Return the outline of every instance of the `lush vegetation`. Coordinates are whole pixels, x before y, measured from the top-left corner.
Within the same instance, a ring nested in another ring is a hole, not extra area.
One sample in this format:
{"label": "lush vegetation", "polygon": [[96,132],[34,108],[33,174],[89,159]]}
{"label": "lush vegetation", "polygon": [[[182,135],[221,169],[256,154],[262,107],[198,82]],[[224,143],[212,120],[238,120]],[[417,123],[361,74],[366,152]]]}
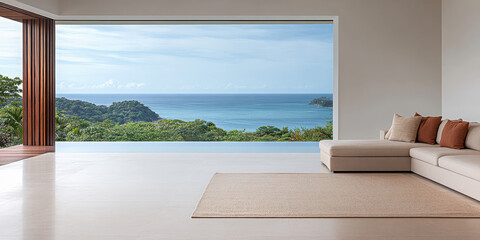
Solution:
{"label": "lush vegetation", "polygon": [[325,96],[318,98],[312,100],[309,104],[310,105],[316,105],[320,107],[333,107],[333,100],[327,97],[323,97]]}
{"label": "lush vegetation", "polygon": [[11,145],[21,144],[22,140],[23,130],[23,110],[21,105],[18,100],[22,91],[19,86],[22,82],[22,80],[18,78],[9,78],[9,77],[0,75],[0,143],[0,147],[3,147]]}
{"label": "lush vegetation", "polygon": [[101,122],[109,119],[115,123],[123,124],[129,122],[152,122],[160,119],[159,115],[138,101],[128,101],[116,102],[109,106],[97,105],[88,102],[77,100],[70,100],[66,98],[56,98],[56,110],[63,112],[64,116],[74,117],[93,122]]}
{"label": "lush vegetation", "polygon": [[214,123],[203,120],[188,121],[163,119],[153,122],[131,122],[123,124],[117,124],[110,120],[106,120],[102,122],[91,122],[74,117],[68,117],[57,111],[56,122],[56,137],[57,141],[318,141],[322,139],[332,139],[332,125],[308,129],[296,129],[290,130],[287,128],[280,129],[272,126],[263,126],[259,128],[254,132],[248,132],[244,130],[238,130],[226,131],[217,127]]}
{"label": "lush vegetation", "polygon": [[[87,102],[62,98],[57,98],[56,103],[57,110],[56,117],[56,141],[63,141],[316,141],[332,138],[332,124],[322,127],[307,129],[303,128],[299,129],[278,128],[273,126],[261,126],[254,132],[248,132],[244,130],[238,130],[226,131],[218,127],[214,123],[203,120],[188,121],[163,119],[144,105],[136,101],[126,101],[115,103],[108,107],[95,105]],[[0,92],[0,147],[21,144],[23,125],[22,118],[23,116],[18,78],[10,79],[2,76],[2,81],[7,82]]]}
{"label": "lush vegetation", "polygon": [[20,94],[22,91],[19,87],[19,86],[22,82],[22,80],[21,79],[17,77],[12,79],[6,76],[4,76],[0,74],[0,105],[3,105],[10,99],[20,98]]}

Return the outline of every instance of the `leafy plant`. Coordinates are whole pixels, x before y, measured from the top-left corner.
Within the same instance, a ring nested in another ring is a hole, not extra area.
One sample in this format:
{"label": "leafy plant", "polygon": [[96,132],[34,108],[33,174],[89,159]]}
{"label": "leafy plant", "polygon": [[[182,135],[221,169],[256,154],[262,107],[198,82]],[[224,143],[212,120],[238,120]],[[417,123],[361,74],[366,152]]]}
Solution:
{"label": "leafy plant", "polygon": [[272,126],[262,126],[258,128],[256,132],[259,136],[272,135],[277,133],[280,132],[280,129],[276,127]]}
{"label": "leafy plant", "polygon": [[14,78],[10,78],[6,76],[0,75],[0,105],[2,105],[6,103],[9,99],[16,98],[21,98],[20,94],[22,91],[19,87],[19,86],[23,81],[19,78],[18,77]]}
{"label": "leafy plant", "polygon": [[7,146],[12,142],[10,134],[2,132],[0,132],[0,147],[2,147],[2,148]]}
{"label": "leafy plant", "polygon": [[23,135],[23,107],[17,104],[12,104],[2,108],[0,112],[0,117],[2,125],[16,138],[17,138],[21,139]]}
{"label": "leafy plant", "polygon": [[333,130],[331,122],[330,124],[324,127],[318,127],[310,129],[304,128],[299,128],[295,129],[291,132],[290,141],[319,141],[327,139],[333,139]]}

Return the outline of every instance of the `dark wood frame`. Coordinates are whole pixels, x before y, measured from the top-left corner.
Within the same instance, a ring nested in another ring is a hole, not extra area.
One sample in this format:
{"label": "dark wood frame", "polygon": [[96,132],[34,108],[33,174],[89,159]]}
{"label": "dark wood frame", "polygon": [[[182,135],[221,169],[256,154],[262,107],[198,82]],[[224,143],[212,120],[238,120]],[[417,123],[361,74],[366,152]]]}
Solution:
{"label": "dark wood frame", "polygon": [[0,2],[0,16],[6,18],[16,21],[21,22],[23,22],[23,20],[32,19],[37,19],[44,18],[43,16],[24,10],[7,4],[3,3]]}
{"label": "dark wood frame", "polygon": [[55,21],[37,14],[2,3],[0,3],[0,16],[23,23],[23,144],[26,146],[55,146]]}

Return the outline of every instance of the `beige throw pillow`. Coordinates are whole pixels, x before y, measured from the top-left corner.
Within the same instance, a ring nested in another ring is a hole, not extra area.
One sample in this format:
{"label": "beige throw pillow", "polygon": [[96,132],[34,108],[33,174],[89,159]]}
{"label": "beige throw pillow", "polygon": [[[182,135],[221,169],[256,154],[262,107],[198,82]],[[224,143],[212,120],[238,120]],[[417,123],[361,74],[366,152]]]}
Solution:
{"label": "beige throw pillow", "polygon": [[384,139],[388,140],[390,138],[391,132],[391,128],[390,128],[385,135],[385,138]]}
{"label": "beige throw pillow", "polygon": [[392,125],[389,131],[390,132],[388,140],[394,141],[411,142],[415,142],[417,136],[417,132],[422,118],[421,116],[411,117],[403,117],[397,114],[394,114]]}

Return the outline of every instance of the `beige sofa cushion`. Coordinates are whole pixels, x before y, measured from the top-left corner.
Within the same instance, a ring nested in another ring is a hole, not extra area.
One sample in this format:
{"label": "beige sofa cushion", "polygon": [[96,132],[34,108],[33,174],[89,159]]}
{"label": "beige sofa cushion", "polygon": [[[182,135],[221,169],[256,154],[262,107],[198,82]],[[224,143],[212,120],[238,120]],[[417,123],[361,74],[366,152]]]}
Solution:
{"label": "beige sofa cushion", "polygon": [[393,118],[392,125],[389,131],[388,136],[388,140],[394,141],[411,142],[415,142],[417,136],[417,132],[422,118],[421,116],[408,117],[404,117],[397,114],[395,114]]}
{"label": "beige sofa cushion", "polygon": [[465,155],[463,156],[449,156],[441,157],[438,162],[439,162],[439,166],[443,168],[454,172],[473,179],[480,181],[480,155]]}
{"label": "beige sofa cushion", "polygon": [[471,122],[469,126],[469,128],[465,141],[465,147],[467,148],[474,149],[480,151],[480,123],[476,122]]}
{"label": "beige sofa cushion", "polygon": [[319,144],[322,152],[327,154],[331,156],[354,157],[409,157],[409,149],[417,147],[433,147],[429,144],[419,143],[410,143],[393,141],[383,140],[322,140]]}
{"label": "beige sofa cushion", "polygon": [[410,155],[411,157],[425,162],[434,165],[438,165],[438,159],[445,156],[458,155],[476,155],[480,156],[480,151],[478,151],[470,149],[455,149],[443,147],[424,147],[420,148],[414,148],[410,149]]}

